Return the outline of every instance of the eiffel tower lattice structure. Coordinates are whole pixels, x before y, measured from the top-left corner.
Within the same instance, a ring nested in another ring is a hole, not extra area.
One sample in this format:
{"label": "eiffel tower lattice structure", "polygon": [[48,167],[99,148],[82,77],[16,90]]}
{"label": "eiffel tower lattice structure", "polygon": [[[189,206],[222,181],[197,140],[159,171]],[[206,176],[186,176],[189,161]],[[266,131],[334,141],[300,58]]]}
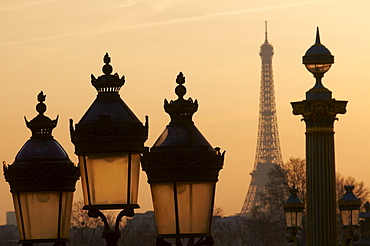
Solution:
{"label": "eiffel tower lattice structure", "polygon": [[251,173],[252,179],[241,211],[241,215],[252,216],[253,212],[256,208],[262,208],[260,203],[258,194],[261,192],[265,192],[265,186],[267,185],[269,178],[268,174],[274,165],[283,165],[278,132],[274,87],[272,67],[273,48],[267,39],[267,24],[266,22],[265,36],[265,40],[260,49],[260,55],[262,63],[260,95],[258,135],[256,153],[254,167]]}

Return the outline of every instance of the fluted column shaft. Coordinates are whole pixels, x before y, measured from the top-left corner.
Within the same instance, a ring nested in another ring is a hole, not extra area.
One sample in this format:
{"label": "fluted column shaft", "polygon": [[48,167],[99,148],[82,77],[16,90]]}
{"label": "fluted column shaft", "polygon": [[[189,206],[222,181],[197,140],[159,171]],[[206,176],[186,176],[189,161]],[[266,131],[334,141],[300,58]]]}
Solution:
{"label": "fluted column shaft", "polygon": [[307,234],[308,236],[307,245],[337,246],[336,239],[337,234],[336,227],[336,212],[335,179],[334,141],[334,131],[332,130],[327,132],[306,132],[306,164],[307,186]]}
{"label": "fluted column shaft", "polygon": [[307,190],[306,194],[307,222],[307,246],[337,246],[336,206],[336,188],[334,146],[334,131],[333,127],[337,113],[344,114],[347,101],[337,101],[334,99],[314,99],[298,102],[292,102],[293,114],[298,115],[302,115],[306,125],[306,174]]}

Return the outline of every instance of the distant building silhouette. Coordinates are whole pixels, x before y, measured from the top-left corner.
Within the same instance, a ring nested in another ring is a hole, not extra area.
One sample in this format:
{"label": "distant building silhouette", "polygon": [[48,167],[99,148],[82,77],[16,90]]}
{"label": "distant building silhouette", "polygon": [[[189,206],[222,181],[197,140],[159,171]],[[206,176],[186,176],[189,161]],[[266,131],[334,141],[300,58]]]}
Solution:
{"label": "distant building silhouette", "polygon": [[269,177],[268,175],[271,169],[275,165],[283,165],[278,132],[275,98],[272,65],[273,48],[267,39],[267,24],[266,22],[265,36],[265,40],[260,49],[260,54],[262,62],[262,68],[260,94],[259,117],[258,135],[256,153],[254,168],[251,173],[252,177],[251,181],[241,212],[242,215],[251,216],[253,212],[261,208],[260,202],[257,195],[261,192],[264,192],[264,188],[268,182]]}
{"label": "distant building silhouette", "polygon": [[18,245],[19,237],[17,226],[13,225],[3,225],[1,226],[0,227],[0,245],[3,246],[16,246]]}
{"label": "distant building silhouette", "polygon": [[6,225],[13,225],[17,226],[16,217],[16,216],[14,211],[10,211],[6,212]]}

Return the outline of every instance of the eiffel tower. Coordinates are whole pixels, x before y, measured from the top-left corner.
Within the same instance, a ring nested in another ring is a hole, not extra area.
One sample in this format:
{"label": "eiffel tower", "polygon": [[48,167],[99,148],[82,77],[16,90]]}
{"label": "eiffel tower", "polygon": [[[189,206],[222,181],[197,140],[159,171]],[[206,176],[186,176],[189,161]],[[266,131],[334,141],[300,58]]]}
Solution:
{"label": "eiffel tower", "polygon": [[267,22],[265,22],[265,42],[261,45],[260,54],[262,62],[260,95],[259,116],[258,135],[256,153],[253,171],[250,173],[252,177],[250,185],[240,215],[251,216],[253,211],[257,207],[261,205],[257,195],[261,192],[264,192],[264,188],[268,182],[268,173],[274,165],[281,165],[283,164],[279,140],[277,121],[275,99],[274,86],[272,68],[272,57],[274,53],[272,45],[268,42],[267,35]]}

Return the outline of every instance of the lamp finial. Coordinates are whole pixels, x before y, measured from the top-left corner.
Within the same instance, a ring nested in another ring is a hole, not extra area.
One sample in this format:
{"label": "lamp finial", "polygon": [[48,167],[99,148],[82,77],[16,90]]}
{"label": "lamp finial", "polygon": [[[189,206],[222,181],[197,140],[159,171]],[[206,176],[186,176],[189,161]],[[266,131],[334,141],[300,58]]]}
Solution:
{"label": "lamp finial", "polygon": [[321,45],[320,36],[319,31],[319,27],[317,27],[316,37],[316,41],[315,44],[317,45]]}

